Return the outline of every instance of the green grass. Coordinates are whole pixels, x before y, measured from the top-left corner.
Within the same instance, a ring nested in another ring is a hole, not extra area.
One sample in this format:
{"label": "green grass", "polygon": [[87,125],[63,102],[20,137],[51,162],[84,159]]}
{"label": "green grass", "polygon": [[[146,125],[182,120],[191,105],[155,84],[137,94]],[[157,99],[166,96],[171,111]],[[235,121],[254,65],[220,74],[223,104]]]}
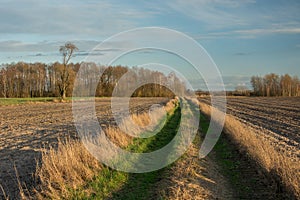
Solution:
{"label": "green grass", "polygon": [[52,101],[56,98],[52,97],[42,97],[40,98],[0,98],[0,106],[3,105],[15,105],[28,103],[37,102],[47,102]]}
{"label": "green grass", "polygon": [[[178,106],[177,108],[169,113],[168,114],[167,120],[165,125],[161,130],[161,131],[154,136],[153,137],[145,138],[135,138],[133,142],[133,145],[128,146],[128,150],[132,152],[141,153],[151,152],[159,149],[163,147],[171,141],[177,131],[178,126],[180,117],[180,109]],[[162,125],[158,125],[159,128]]]}
{"label": "green grass", "polygon": [[[56,100],[56,101],[60,101],[62,99],[59,97],[34,97],[32,98],[0,98],[0,106],[11,105],[17,105],[29,103],[40,102],[52,102]],[[68,97],[65,99],[67,102],[71,102],[74,98],[74,100],[83,99],[87,99],[87,100],[91,98],[92,97],[77,97],[71,98],[73,97]],[[99,98],[101,97],[98,97],[95,99]]]}
{"label": "green grass", "polygon": [[83,188],[78,188],[80,189],[71,191],[73,196],[72,199],[103,199],[108,196],[111,192],[113,190],[115,190],[121,187],[129,179],[129,175],[126,173],[113,170],[112,170],[107,167],[106,167],[101,170],[101,171],[92,181],[87,183]]}
{"label": "green grass", "polygon": [[[107,198],[112,199],[126,199],[130,200],[137,199],[149,199],[153,195],[153,191],[156,191],[155,183],[160,180],[163,173],[164,169],[156,171],[145,173],[127,173],[105,168],[101,173],[90,182],[86,184],[83,188],[73,191],[73,199],[103,199]],[[132,144],[127,149],[131,151],[136,152],[142,153],[149,152],[156,150],[164,146],[172,140],[177,131],[178,126],[181,116],[180,108],[176,107],[172,112],[168,114],[166,123],[165,124],[161,131],[154,136],[149,138],[139,139],[135,139]]]}
{"label": "green grass", "polygon": [[[223,134],[221,134],[221,135],[213,150],[215,154],[214,153],[215,158],[214,159],[220,167],[221,169],[221,173],[228,179],[230,184],[234,189],[236,191],[239,193],[238,196],[247,194],[249,188],[245,187],[242,183],[241,185],[242,179],[242,173],[239,168],[241,167],[240,164],[239,160],[237,158],[239,157],[238,153],[232,144],[231,145],[227,139],[226,140]],[[201,115],[200,120],[200,126],[202,130],[202,137],[204,137],[207,131],[209,126],[209,122],[205,116]]]}
{"label": "green grass", "polygon": [[[32,98],[0,98],[0,106],[14,105],[18,105],[22,104],[38,102],[52,102],[56,100],[56,101],[60,101],[62,99],[59,97],[34,97]],[[65,101],[70,102],[73,100],[90,100],[95,98],[96,100],[98,99],[102,99],[107,98],[109,97],[68,97],[64,99]]]}

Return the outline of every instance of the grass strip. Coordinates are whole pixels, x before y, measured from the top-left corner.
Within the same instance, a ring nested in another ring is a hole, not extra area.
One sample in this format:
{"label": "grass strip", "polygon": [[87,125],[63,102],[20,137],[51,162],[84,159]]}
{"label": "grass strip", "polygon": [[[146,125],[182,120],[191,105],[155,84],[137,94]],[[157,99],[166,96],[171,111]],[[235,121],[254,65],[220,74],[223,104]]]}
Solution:
{"label": "grass strip", "polygon": [[[231,187],[234,191],[236,199],[293,199],[295,197],[289,198],[284,189],[283,191],[276,189],[280,188],[265,169],[255,163],[257,162],[249,156],[247,152],[240,150],[238,145],[231,140],[228,135],[222,134],[219,139],[210,155],[212,159],[216,160],[216,162],[221,168],[221,172],[228,180]],[[205,136],[209,126],[209,121],[205,116],[201,116],[200,125],[202,132],[202,137]]]}
{"label": "grass strip", "polygon": [[[155,189],[155,183],[161,179],[162,172],[166,169],[163,169],[147,173],[133,174],[118,171],[105,167],[101,172],[101,173],[83,187],[73,191],[73,195],[72,199],[141,199],[150,199],[152,196]],[[154,136],[149,138],[138,138],[133,141],[133,144],[128,147],[128,150],[135,152],[142,153],[154,151],[164,146],[172,140],[175,135],[177,131],[181,116],[181,111],[179,105],[175,109],[168,113],[166,122],[164,126],[161,131]]]}
{"label": "grass strip", "polygon": [[[237,152],[233,149],[233,146],[229,144],[227,140],[225,139],[223,134],[221,134],[221,135],[213,150],[214,154],[217,164],[221,167],[222,171],[222,172],[229,181],[230,185],[236,189],[234,190],[239,192],[238,196],[245,196],[243,195],[249,193],[249,188],[244,186],[245,185],[241,184],[242,180],[242,172],[238,170],[240,166],[240,162],[236,159],[235,158],[239,157]],[[200,125],[202,132],[202,137],[204,137],[208,130],[209,125],[209,121],[205,116],[201,115],[200,120]]]}
{"label": "grass strip", "polygon": [[16,105],[28,103],[41,102],[49,102],[54,101],[55,98],[53,97],[45,97],[47,98],[41,97],[43,98],[0,98],[0,106],[3,105]]}

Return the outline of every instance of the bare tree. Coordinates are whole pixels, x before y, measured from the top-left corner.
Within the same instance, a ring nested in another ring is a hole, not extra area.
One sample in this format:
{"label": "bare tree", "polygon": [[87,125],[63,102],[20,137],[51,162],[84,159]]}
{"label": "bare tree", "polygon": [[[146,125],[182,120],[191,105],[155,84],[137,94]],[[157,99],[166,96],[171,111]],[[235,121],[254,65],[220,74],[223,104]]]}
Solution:
{"label": "bare tree", "polygon": [[7,71],[5,69],[1,69],[0,72],[0,86],[1,94],[2,94],[1,96],[5,98],[7,97]]}
{"label": "bare tree", "polygon": [[280,84],[281,88],[282,96],[290,96],[288,97],[292,96],[292,86],[293,84],[291,76],[287,74],[283,75],[285,76],[281,76],[281,79]]}
{"label": "bare tree", "polygon": [[292,80],[292,96],[300,96],[300,81],[298,77],[296,76],[294,76]]}
{"label": "bare tree", "polygon": [[251,82],[255,95],[259,96],[263,96],[264,95],[263,92],[263,85],[262,81],[263,82],[261,77],[257,76],[252,76],[251,78]]}
{"label": "bare tree", "polygon": [[265,77],[254,76],[251,78],[251,82],[253,89],[255,95],[262,96],[289,96],[287,97],[296,96],[300,96],[300,82],[298,77],[296,76],[292,78],[290,75],[286,74],[282,76],[277,75],[273,73],[272,73],[264,76]]}
{"label": "bare tree", "polygon": [[61,46],[59,50],[63,57],[63,60],[62,67],[60,70],[60,80],[58,86],[60,95],[62,99],[65,99],[66,97],[66,92],[70,84],[70,76],[73,71],[68,65],[70,60],[72,57],[75,51],[79,50],[78,49],[73,43],[68,42],[63,46]]}
{"label": "bare tree", "polygon": [[272,96],[279,96],[279,94],[278,94],[280,90],[279,89],[280,85],[279,84],[279,76],[273,73],[269,74],[266,74],[264,77],[264,84],[266,92],[266,95],[267,97]]}

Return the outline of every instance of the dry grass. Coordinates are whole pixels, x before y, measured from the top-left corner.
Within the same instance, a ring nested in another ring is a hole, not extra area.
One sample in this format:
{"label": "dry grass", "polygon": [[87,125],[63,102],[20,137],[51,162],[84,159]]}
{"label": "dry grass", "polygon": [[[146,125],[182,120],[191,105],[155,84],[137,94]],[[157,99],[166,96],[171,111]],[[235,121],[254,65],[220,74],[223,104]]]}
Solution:
{"label": "dry grass", "polygon": [[170,175],[166,178],[162,180],[159,187],[164,189],[159,191],[160,195],[163,199],[170,199],[174,200],[183,199],[215,199],[213,197],[212,188],[217,186],[215,181],[211,179],[212,178],[207,176],[207,170],[211,170],[206,168],[207,161],[202,160],[200,161],[198,157],[198,151],[193,145],[186,153],[185,157],[184,157],[172,166]]}
{"label": "dry grass", "polygon": [[7,196],[5,191],[1,184],[0,183],[0,187],[4,200],[9,200],[9,196]]}
{"label": "dry grass", "polygon": [[41,198],[46,197],[53,199],[68,198],[70,194],[70,188],[75,189],[83,185],[86,181],[90,180],[100,171],[102,167],[99,163],[85,148],[80,141],[76,141],[69,139],[63,141],[59,141],[57,149],[52,148],[44,152],[43,151],[41,165],[39,165],[37,170],[36,175],[40,180],[41,183],[40,188],[37,189],[37,196],[40,200]]}
{"label": "dry grass", "polygon": [[[16,180],[19,194],[20,198],[21,199],[25,199],[23,200],[27,199],[26,200],[31,198],[31,195],[26,185],[27,184],[22,184],[20,180],[19,174],[15,164],[13,165],[16,177]],[[13,199],[8,195],[7,195],[2,185],[0,183],[0,192],[1,192],[0,194],[2,195],[2,199],[7,200]]]}
{"label": "dry grass", "polygon": [[[225,122],[224,131],[240,148],[242,152],[245,152],[271,175],[277,181],[283,183],[290,192],[300,198],[300,166],[298,161],[294,160],[287,156],[282,152],[277,151],[268,140],[261,135],[257,134],[250,129],[244,124],[240,122],[234,117],[227,114]],[[213,109],[217,112],[221,112],[215,109],[208,105],[203,103],[199,103],[201,110],[205,115],[210,116],[211,110]],[[218,119],[211,119],[214,120]]]}
{"label": "dry grass", "polygon": [[177,100],[176,99],[172,99],[163,107],[155,108],[151,109],[148,113],[146,112],[138,114],[133,114],[123,119],[122,122],[119,127],[126,132],[127,132],[136,137],[137,137],[142,133],[149,131],[157,130],[158,129],[157,125],[160,125],[159,121],[161,121],[163,117],[165,117],[167,112],[169,112],[173,109],[175,105]]}
{"label": "dry grass", "polygon": [[[72,190],[76,190],[77,188],[81,187],[94,178],[97,174],[101,173],[102,165],[96,158],[91,155],[80,141],[69,139],[59,140],[57,148],[51,148],[47,151],[46,148],[42,154],[41,164],[38,164],[36,175],[37,179],[40,181],[40,185],[35,190],[35,198],[41,199],[48,198],[53,199],[70,198],[72,194]],[[117,127],[109,127],[104,131],[108,138],[120,147],[126,147],[133,141],[133,137],[123,133]],[[145,126],[150,123],[148,113],[137,114],[130,117],[141,127]],[[151,115],[153,122],[158,122],[163,115],[162,110],[155,110]],[[172,100],[166,104],[165,109],[166,111],[170,111],[175,106],[175,101]],[[144,130],[142,129],[137,130],[139,133]],[[87,189],[86,193],[92,192]]]}
{"label": "dry grass", "polygon": [[[232,199],[232,193],[226,180],[220,173],[217,165],[211,158],[207,157],[203,159],[199,159],[200,136],[196,135],[194,142],[190,145],[188,149],[182,157],[172,165],[171,169],[167,173],[166,177],[159,182],[157,188],[159,188],[158,193],[161,199],[170,199],[174,200],[189,199],[205,200],[204,199]],[[198,101],[194,98],[190,98],[188,103],[183,103],[182,115],[191,116],[193,115],[191,108],[192,104],[197,105]],[[189,121],[186,123],[182,124],[185,137],[190,136],[192,129],[195,125]],[[190,143],[192,141],[185,141],[185,145]]]}
{"label": "dry grass", "polygon": [[109,139],[111,141],[118,146],[124,148],[128,146],[132,141],[133,139],[134,138],[125,133],[120,131],[118,128],[109,126],[109,127],[104,130],[104,131],[106,135]]}
{"label": "dry grass", "polygon": [[22,199],[26,199],[27,196],[30,196],[29,192],[25,184],[24,186],[26,189],[24,190],[23,188],[20,180],[18,171],[15,164],[14,163],[14,168],[16,176],[16,181],[17,179],[18,187],[21,200]]}
{"label": "dry grass", "polygon": [[158,191],[159,195],[162,199],[170,199],[174,200],[185,199],[212,199],[212,193],[210,189],[215,186],[217,186],[215,182],[209,179],[204,175],[206,170],[207,170],[205,166],[203,166],[204,162],[203,161],[199,161],[197,149],[192,145],[191,148],[187,151],[185,156],[173,165],[168,176],[158,183],[160,191]]}

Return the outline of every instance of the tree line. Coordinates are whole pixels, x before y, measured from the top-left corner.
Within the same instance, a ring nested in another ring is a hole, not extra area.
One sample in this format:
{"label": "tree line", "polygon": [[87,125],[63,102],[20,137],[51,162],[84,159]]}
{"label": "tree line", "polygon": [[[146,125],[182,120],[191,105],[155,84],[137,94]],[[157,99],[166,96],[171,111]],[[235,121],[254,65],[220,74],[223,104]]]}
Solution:
{"label": "tree line", "polygon": [[[17,62],[19,63],[3,64],[0,67],[0,97],[5,98],[17,98],[40,97],[61,97],[63,98],[72,96],[73,88],[76,75],[82,66],[84,70],[80,70],[81,76],[77,81],[81,87],[85,88],[85,96],[90,96],[94,94],[98,97],[111,96],[115,88],[118,84],[119,79],[126,73],[129,71],[135,72],[127,78],[126,83],[118,86],[118,90],[125,91],[131,88],[138,82],[142,82],[146,79],[161,84],[144,84],[134,91],[132,96],[139,97],[149,97],[174,96],[173,92],[167,88],[178,87],[183,93],[185,90],[185,84],[173,73],[166,75],[160,72],[147,69],[134,67],[132,68],[121,66],[110,66],[108,67],[96,65],[95,63],[70,63],[66,65],[63,63],[56,62],[52,64]],[[91,81],[100,80],[98,81],[95,92],[89,85],[93,85]],[[100,72],[102,73],[100,78]]]}
{"label": "tree line", "polygon": [[251,78],[251,82],[253,89],[254,95],[259,96],[264,96],[268,97],[273,96],[282,96],[289,97],[300,96],[300,81],[298,77],[296,76],[293,77],[287,74],[281,76],[273,73],[269,73],[262,77],[260,76],[252,76]]}
{"label": "tree line", "polygon": [[[22,62],[0,65],[0,97],[5,98],[17,98],[40,97],[60,97],[63,99],[72,96],[76,74],[79,72],[76,84],[77,89],[75,92],[79,91],[79,96],[95,96],[99,97],[106,96],[112,96],[115,88],[118,90],[117,95],[122,96],[127,91],[131,91],[133,97],[170,97],[174,96],[174,92],[182,95],[185,91],[185,84],[173,73],[166,75],[160,72],[147,69],[134,67],[130,68],[122,66],[101,66],[94,63],[70,63],[72,56],[79,49],[73,43],[67,42],[58,49],[63,59],[62,63],[56,62],[54,64],[34,63],[28,63]],[[130,74],[122,83],[118,84],[121,77],[126,74]],[[138,83],[138,88],[135,87]]]}

